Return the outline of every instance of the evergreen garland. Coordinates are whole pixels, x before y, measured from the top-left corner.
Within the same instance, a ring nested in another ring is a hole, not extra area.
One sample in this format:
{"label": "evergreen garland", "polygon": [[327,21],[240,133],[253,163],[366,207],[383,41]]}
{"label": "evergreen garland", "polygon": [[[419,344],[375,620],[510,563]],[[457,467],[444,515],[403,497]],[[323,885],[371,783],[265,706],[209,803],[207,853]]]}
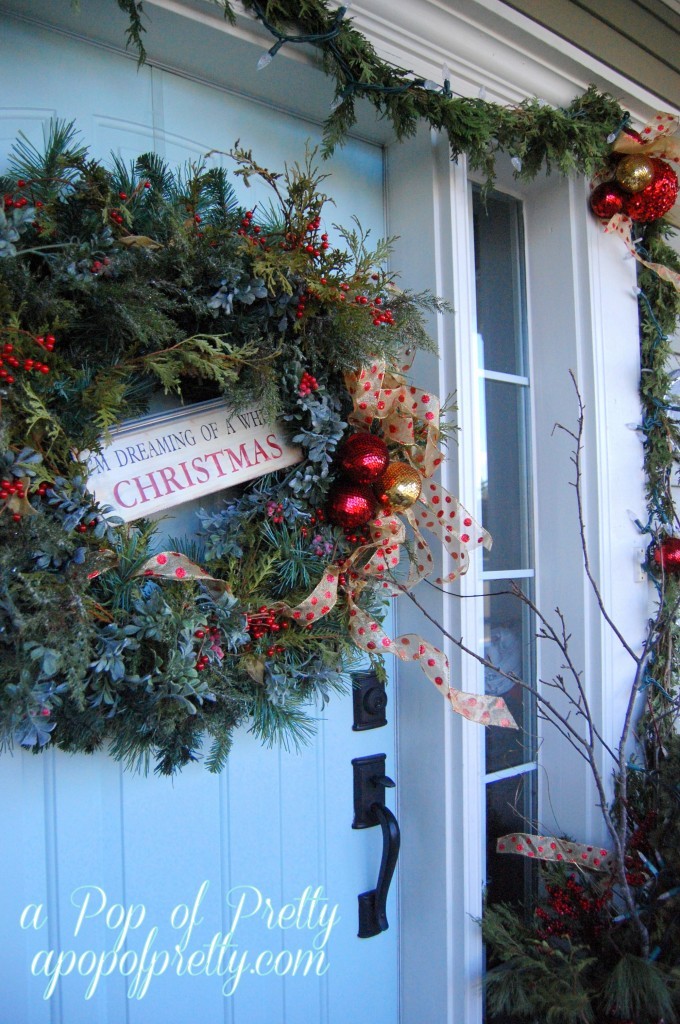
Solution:
{"label": "evergreen garland", "polygon": [[[471,168],[484,173],[488,188],[494,183],[496,153],[507,153],[512,158],[517,178],[531,180],[542,170],[591,175],[608,155],[608,135],[619,130],[628,117],[614,98],[591,87],[564,108],[555,108],[535,97],[508,108],[479,98],[453,97],[447,83],[443,89],[381,59],[370,42],[344,15],[344,8],[330,8],[326,0],[243,0],[243,7],[264,24],[276,41],[269,53],[274,55],[283,44],[306,42],[320,48],[324,72],[335,80],[335,100],[324,127],[324,155],[328,155],[342,142],[356,122],[355,100],[366,99],[392,124],[398,140],[414,135],[421,120],[447,134],[453,159],[465,153]],[[140,64],[146,60],[144,13],[142,0],[115,0],[128,17],[127,42],[137,51]],[[235,14],[229,0],[212,0],[233,24]]]}
{"label": "evergreen garland", "polygon": [[[343,602],[309,628],[276,616],[262,629],[263,610],[284,601],[293,606],[315,589],[325,565],[355,550],[342,530],[326,522],[323,509],[334,474],[333,459],[351,407],[343,376],[374,357],[393,358],[404,345],[432,347],[423,328],[423,310],[440,307],[431,297],[398,293],[385,269],[389,242],[371,247],[358,225],[338,234],[339,248],[330,243],[321,221],[326,198],[311,154],[278,176],[257,165],[247,151],[234,151],[235,175],[264,178],[276,199],[269,216],[241,208],[227,172],[198,163],[173,172],[153,153],[106,169],[79,144],[73,124],[54,122],[40,151],[21,137],[12,151],[0,206],[0,616],[0,742],[40,750],[50,743],[68,751],[93,751],[109,741],[112,754],[135,766],[155,757],[158,771],[169,774],[196,757],[204,733],[213,739],[207,767],[217,771],[225,761],[233,728],[245,722],[265,742],[300,743],[313,727],[308,705],[350,685],[348,671],[356,655]],[[161,547],[153,523],[141,519],[126,527],[97,505],[87,487],[87,468],[73,453],[100,450],[109,429],[148,410],[151,399],[161,392],[174,394],[177,402],[224,395],[235,410],[258,404],[282,420],[305,456],[301,464],[247,484],[218,511],[201,513],[202,536],[184,552],[229,588],[220,594],[197,582],[156,580],[139,576],[141,566]],[[379,614],[369,590],[363,599]],[[389,308],[390,324],[375,312]]]}

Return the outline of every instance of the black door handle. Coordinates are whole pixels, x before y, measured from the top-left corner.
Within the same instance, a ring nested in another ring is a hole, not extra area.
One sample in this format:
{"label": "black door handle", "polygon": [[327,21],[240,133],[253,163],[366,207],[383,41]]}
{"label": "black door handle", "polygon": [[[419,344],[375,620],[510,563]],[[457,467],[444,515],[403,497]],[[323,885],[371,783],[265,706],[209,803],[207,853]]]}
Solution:
{"label": "black door handle", "polygon": [[385,806],[385,787],[394,787],[394,782],[385,775],[386,754],[378,754],[353,759],[354,781],[354,817],[353,828],[360,829],[374,827],[377,823],[381,826],[383,841],[382,856],[376,888],[359,895],[359,926],[358,937],[365,938],[377,935],[389,927],[386,915],[386,904],[389,888],[396,866],[400,845],[400,832],[397,820],[391,810]]}
{"label": "black door handle", "polygon": [[400,832],[397,820],[390,809],[380,804],[374,804],[372,808],[381,825],[383,840],[383,851],[376,888],[358,895],[359,913],[359,926],[358,937],[363,938],[375,936],[389,927],[386,914],[386,904],[389,888],[396,866],[400,845]]}

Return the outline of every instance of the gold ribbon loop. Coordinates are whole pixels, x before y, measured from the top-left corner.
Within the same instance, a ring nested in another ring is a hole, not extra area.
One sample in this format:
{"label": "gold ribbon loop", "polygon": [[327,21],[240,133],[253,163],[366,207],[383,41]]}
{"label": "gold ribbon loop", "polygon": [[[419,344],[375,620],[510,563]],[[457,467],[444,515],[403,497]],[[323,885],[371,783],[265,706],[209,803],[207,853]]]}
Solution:
{"label": "gold ribbon loop", "polygon": [[[366,431],[376,418],[382,422],[385,441],[402,444],[408,451],[410,459],[423,475],[429,476],[444,459],[437,446],[440,436],[439,422],[440,404],[436,395],[405,384],[401,378],[387,371],[385,360],[378,360],[369,366],[362,368],[358,374],[346,374],[345,381],[354,406],[348,422]],[[417,442],[415,425],[416,421],[426,431],[424,451]]]}

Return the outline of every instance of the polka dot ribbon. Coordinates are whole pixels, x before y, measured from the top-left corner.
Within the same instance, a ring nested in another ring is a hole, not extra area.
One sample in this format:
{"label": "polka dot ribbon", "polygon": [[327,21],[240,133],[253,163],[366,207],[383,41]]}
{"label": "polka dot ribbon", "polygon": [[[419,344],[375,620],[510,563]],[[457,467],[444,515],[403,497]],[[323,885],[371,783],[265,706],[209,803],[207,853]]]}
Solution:
{"label": "polka dot ribbon", "polygon": [[449,685],[449,663],[443,652],[416,634],[404,634],[393,640],[387,636],[380,625],[354,603],[355,594],[347,595],[350,614],[350,630],[357,645],[370,652],[387,650],[405,662],[417,662],[427,677],[449,702],[453,711],[469,720],[485,726],[493,725],[505,728],[518,728],[503,699],[486,695],[478,696],[461,691]]}
{"label": "polka dot ribbon", "polygon": [[[676,165],[676,170],[680,175],[680,118],[670,113],[659,113],[640,131],[640,141],[625,132],[621,132],[612,146],[612,151],[622,155],[641,155],[659,158]],[[661,264],[645,261],[638,252],[632,240],[633,223],[627,215],[619,213],[611,217],[604,230],[621,237],[628,250],[637,261],[671,284],[680,292],[680,274]],[[664,215],[664,219],[680,229],[680,207],[677,202],[672,209]]]}
{"label": "polka dot ribbon", "polygon": [[146,561],[134,575],[139,576],[179,580],[197,580],[204,584],[208,591],[217,594],[231,590],[226,582],[210,576],[207,572],[180,552],[172,551],[166,551],[153,556]]}
{"label": "polka dot ribbon", "polygon": [[680,292],[680,274],[665,265],[647,261],[642,258],[635,245],[632,238],[633,221],[626,215],[622,213],[617,213],[610,219],[605,228],[605,232],[616,234],[621,237],[631,255],[641,264],[655,272],[660,278],[669,282]]}
{"label": "polka dot ribbon", "polygon": [[516,854],[545,861],[570,863],[598,871],[610,871],[613,865],[613,856],[604,848],[589,846],[551,837],[518,833],[502,836],[497,841],[496,849],[498,853]]}

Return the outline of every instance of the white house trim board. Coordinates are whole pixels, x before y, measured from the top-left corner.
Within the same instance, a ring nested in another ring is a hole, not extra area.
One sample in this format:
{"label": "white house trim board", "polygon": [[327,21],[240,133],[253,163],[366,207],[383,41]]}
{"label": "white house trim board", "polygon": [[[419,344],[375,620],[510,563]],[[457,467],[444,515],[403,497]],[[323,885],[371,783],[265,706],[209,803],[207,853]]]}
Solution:
{"label": "white house trim board", "polygon": [[[462,932],[460,963],[455,973],[459,1000],[463,996],[463,1020],[470,1023],[480,1021],[483,1010],[483,995],[480,982],[483,962],[483,948],[478,921],[481,916],[485,869],[483,856],[486,815],[484,776],[485,770],[485,738],[483,730],[467,730],[464,723],[459,735],[461,765],[460,794],[452,794],[452,805],[459,810],[458,822],[453,822],[450,840],[455,846],[462,824],[471,841],[462,847],[463,884],[459,888],[459,899],[463,900],[462,917],[458,927]],[[478,376],[478,358],[471,194],[465,162],[451,165],[449,184],[451,195],[455,274],[454,278],[456,317],[455,385],[459,393],[466,391],[466,401],[460,403],[461,444],[457,485],[466,500],[475,500],[474,514],[481,518],[481,498],[476,454],[480,448],[480,390],[476,383]],[[448,627],[455,636],[461,636],[470,648],[482,653],[484,645],[483,619],[480,604],[469,595],[481,593],[482,561],[480,557],[460,583],[461,600],[449,599]],[[457,653],[455,663],[460,675],[460,688],[476,693],[484,692],[483,673],[478,663]],[[461,1020],[454,1010],[451,1021]],[[452,789],[457,786],[453,776]]]}

